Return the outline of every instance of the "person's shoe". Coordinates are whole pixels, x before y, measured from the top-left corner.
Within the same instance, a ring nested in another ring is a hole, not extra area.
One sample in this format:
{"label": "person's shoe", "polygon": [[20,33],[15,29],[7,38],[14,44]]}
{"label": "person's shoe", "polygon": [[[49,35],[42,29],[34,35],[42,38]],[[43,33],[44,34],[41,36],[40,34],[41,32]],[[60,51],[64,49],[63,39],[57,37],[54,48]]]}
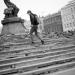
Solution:
{"label": "person's shoe", "polygon": [[44,42],[45,41],[41,40],[41,43],[44,44]]}

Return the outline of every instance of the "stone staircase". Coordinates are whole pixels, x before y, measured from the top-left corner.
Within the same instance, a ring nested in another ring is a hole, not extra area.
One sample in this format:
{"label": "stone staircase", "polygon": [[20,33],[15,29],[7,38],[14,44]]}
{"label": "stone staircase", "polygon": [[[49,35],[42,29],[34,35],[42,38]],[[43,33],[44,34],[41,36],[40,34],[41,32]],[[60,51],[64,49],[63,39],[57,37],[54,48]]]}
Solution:
{"label": "stone staircase", "polygon": [[11,42],[7,41],[4,43],[0,45],[0,75],[49,75],[49,74],[63,71],[71,69],[75,69],[75,46],[70,42],[69,41],[71,40],[65,39],[48,39],[44,38],[45,42],[45,45],[40,45],[42,44],[38,41],[37,40],[36,44],[33,45],[29,44],[28,40],[29,42],[29,40],[21,38],[21,39],[13,41],[14,40],[9,41]]}

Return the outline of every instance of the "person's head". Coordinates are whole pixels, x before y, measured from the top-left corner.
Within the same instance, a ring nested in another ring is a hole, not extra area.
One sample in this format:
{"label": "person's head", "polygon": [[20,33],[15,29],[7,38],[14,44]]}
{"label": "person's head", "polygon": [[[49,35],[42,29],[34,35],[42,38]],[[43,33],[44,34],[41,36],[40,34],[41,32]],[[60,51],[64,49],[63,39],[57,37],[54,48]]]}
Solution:
{"label": "person's head", "polygon": [[30,15],[32,13],[31,10],[28,10],[27,13],[28,14]]}

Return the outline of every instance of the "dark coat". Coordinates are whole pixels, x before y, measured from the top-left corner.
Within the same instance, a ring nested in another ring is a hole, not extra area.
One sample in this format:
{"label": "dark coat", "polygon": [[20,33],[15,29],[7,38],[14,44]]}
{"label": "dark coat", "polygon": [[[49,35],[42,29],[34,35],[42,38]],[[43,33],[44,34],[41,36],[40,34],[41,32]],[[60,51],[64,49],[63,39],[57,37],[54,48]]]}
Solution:
{"label": "dark coat", "polygon": [[37,19],[37,15],[36,14],[32,14],[31,12],[30,18],[31,24],[34,25],[38,25],[39,23]]}

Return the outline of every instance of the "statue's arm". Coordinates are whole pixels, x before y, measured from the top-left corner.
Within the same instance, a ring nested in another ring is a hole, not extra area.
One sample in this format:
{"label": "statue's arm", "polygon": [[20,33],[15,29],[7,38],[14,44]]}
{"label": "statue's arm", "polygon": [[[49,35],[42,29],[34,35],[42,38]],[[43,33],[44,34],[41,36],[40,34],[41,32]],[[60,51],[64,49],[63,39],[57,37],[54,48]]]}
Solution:
{"label": "statue's arm", "polygon": [[9,6],[9,1],[11,0],[4,0],[4,4],[5,3],[8,8]]}
{"label": "statue's arm", "polygon": [[4,0],[4,2],[8,8],[11,7],[16,7],[16,5],[11,2],[9,1],[11,0]]}

